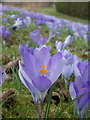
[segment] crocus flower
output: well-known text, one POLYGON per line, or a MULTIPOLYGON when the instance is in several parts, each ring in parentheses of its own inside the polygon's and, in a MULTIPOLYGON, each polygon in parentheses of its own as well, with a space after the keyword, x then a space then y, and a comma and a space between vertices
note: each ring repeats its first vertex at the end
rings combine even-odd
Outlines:
POLYGON ((25 27, 24 24, 23 19, 19 17, 15 20, 15 24, 9 28, 12 28, 10 29, 16 30, 16 29, 21 27, 25 27))
POLYGON ((85 62, 87 61, 78 63, 78 68, 80 72, 81 75, 75 78, 77 79, 73 82, 70 82, 69 89, 72 100, 73 99, 83 94, 85 95, 81 96, 82 97, 78 99, 75 103, 78 113, 79 117, 83 117, 84 113, 85 115, 86 110, 88 107, 88 106, 90 99, 90 79, 89 81, 90 78, 89 71, 88 71, 90 66, 90 62, 85 62))
POLYGON ((28 26, 31 22, 31 18, 30 17, 26 17, 23 21, 26 26, 28 26))
POLYGON ((60 51, 62 53, 63 59, 65 65, 62 71, 62 75, 67 79, 65 80, 68 80, 70 76, 74 73, 75 76, 79 76, 80 74, 79 69, 78 71, 77 64, 82 60, 75 55, 72 55, 70 52, 70 50, 65 50, 67 49, 60 51))
POLYGON ((73 37, 70 35, 68 36, 67 37, 64 43, 56 41, 55 46, 58 51, 64 50, 71 42, 73 37))
POLYGON ((15 24, 13 26, 9 27, 14 30, 21 27, 21 28, 27 26, 31 23, 31 18, 29 17, 27 17, 24 19, 20 17, 19 17, 15 20, 15 24))
POLYGON ((1 87, 4 81, 5 77, 5 72, 2 72, 2 69, 0 65, 0 87, 1 87))
POLYGON ((61 50, 62 50, 64 43, 56 41, 55 44, 55 46, 58 51, 61 50))
POLYGON ((40 30, 34 30, 34 31, 30 33, 30 36, 34 42, 35 42, 40 46, 44 45, 47 41, 47 37, 44 37, 40 36, 40 30))
POLYGON ((84 37, 85 39, 90 41, 90 35, 84 35, 84 37))
POLYGON ((69 35, 68 35, 64 43, 63 49, 65 49, 71 42, 73 38, 73 36, 69 35))
POLYGON ((53 56, 51 56, 49 50, 45 47, 40 48, 42 49, 33 49, 33 52, 28 48, 26 44, 24 45, 20 45, 19 48, 20 55, 23 61, 23 65, 20 60, 19 63, 19 75, 22 82, 31 93, 33 97, 33 99, 35 103, 36 104, 39 100, 42 101, 43 101, 45 97, 48 90, 58 78, 60 75, 62 71, 62 69, 64 65, 62 59, 62 55, 59 53, 57 53, 53 56))
POLYGON ((8 17, 12 19, 15 19, 19 16, 17 15, 11 14, 13 15, 7 15, 8 17))
POLYGON ((5 26, 1 26, 0 29, 0 35, 5 41, 10 35, 10 31, 7 30, 5 26))
POLYGON ((62 74, 66 79, 67 81, 72 74, 73 72, 73 65, 71 64, 67 64, 69 65, 65 65, 63 69, 62 74))
POLYGON ((46 24, 52 32, 56 32, 55 31, 60 29, 63 28, 63 25, 59 23, 46 22, 46 24))

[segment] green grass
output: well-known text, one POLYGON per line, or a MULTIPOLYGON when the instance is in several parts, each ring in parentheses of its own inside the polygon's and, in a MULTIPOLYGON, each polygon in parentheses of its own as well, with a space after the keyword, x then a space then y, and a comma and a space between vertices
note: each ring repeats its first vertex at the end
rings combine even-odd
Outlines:
POLYGON ((66 15, 62 13, 57 12, 55 8, 51 7, 53 8, 49 7, 42 7, 44 8, 39 8, 37 12, 44 13, 45 14, 54 16, 65 19, 77 22, 82 22, 80 23, 88 24, 88 20, 82 19, 75 17, 73 17, 66 15))
MULTIPOLYGON (((35 107, 31 100, 33 100, 31 94, 28 90, 22 83, 18 75, 18 65, 17 67, 13 67, 7 70, 6 73, 12 76, 12 80, 6 80, 3 85, 2 88, 3 91, 7 90, 11 88, 15 91, 16 96, 17 96, 14 102, 12 100, 12 104, 4 103, 3 105, 2 112, 3 118, 35 118, 35 107), (4 106, 8 104, 9 108, 4 106)), ((39 46, 33 42, 31 39, 29 34, 35 29, 39 29, 37 25, 33 25, 33 20, 32 23, 26 28, 20 28, 15 31, 9 29, 10 26, 14 24, 14 21, 8 18, 10 22, 10 25, 6 24, 8 23, 3 22, 3 26, 4 24, 11 32, 11 36, 9 37, 13 38, 10 40, 9 38, 7 41, 3 41, 3 47, 2 49, 3 53, 3 57, 7 55, 10 60, 10 61, 15 60, 17 57, 20 58, 18 48, 20 43, 21 44, 28 43, 29 47, 35 48, 35 47, 39 46)), ((60 103, 58 106, 56 105, 54 100, 51 100, 52 104, 48 103, 49 102, 46 101, 44 106, 44 110, 46 110, 46 106, 47 106, 47 115, 46 116, 53 118, 54 115, 56 110, 61 111, 67 104, 63 95, 63 92, 65 91, 69 100, 67 101, 69 102, 71 101, 69 93, 69 91, 65 89, 64 84, 64 77, 60 76, 59 79, 62 84, 65 90, 62 91, 59 90, 60 98, 60 103), (47 102, 48 104, 48 107, 47 104, 47 102), (50 110, 49 108, 50 106, 50 110), (48 114, 49 112, 49 116, 48 114)), ((87 41, 86 41, 82 38, 77 37, 76 39, 74 36, 73 42, 68 47, 72 53, 82 58, 83 51, 85 51, 88 47, 87 41)), ((38 11, 36 12, 41 12, 49 15, 53 15, 62 18, 67 19, 78 22, 87 23, 87 21, 85 20, 80 19, 72 17, 56 12, 54 8, 42 8, 38 11)), ((64 42, 65 39, 70 32, 69 31, 67 32, 64 30, 60 30, 61 35, 57 36, 56 36, 50 40, 47 44, 49 47, 49 44, 52 48, 52 50, 50 51, 52 55, 56 53, 55 42, 57 40, 63 42, 64 42)), ((68 118, 77 117, 76 113, 73 117, 73 106, 75 105, 71 105, 71 106, 59 116, 62 118, 68 118)), ((49 35, 49 30, 46 25, 44 25, 40 32, 42 36, 46 36, 47 38, 49 35)), ((59 88, 58 89, 56 82, 53 86, 53 91, 56 92, 57 92, 59 88)), ((14 11, 9 11, 3 16, 5 17, 14 13, 14 12, 14 11)), ((15 15, 16 14, 20 15, 19 14, 19 12, 15 11, 15 15)), ((70 80, 73 80, 73 77, 71 76, 70 80)), ((6 65, 6 64, 4 61, 4 65, 6 65)), ((49 97, 47 97, 47 100, 48 100, 49 97)), ((1 44, 0 47, 1 49, 1 44)), ((40 108, 40 105, 39 106, 40 108)))

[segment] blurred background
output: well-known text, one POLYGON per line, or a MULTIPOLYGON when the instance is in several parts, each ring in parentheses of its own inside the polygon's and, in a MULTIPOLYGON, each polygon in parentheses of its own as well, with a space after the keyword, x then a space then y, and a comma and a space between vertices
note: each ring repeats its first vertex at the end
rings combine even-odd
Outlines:
POLYGON ((88 6, 89 8, 88 4, 90 3, 86 2, 55 2, 57 3, 53 2, 5 2, 4 4, 17 7, 19 8, 23 8, 29 10, 31 10, 37 12, 41 12, 46 14, 53 15, 58 17, 62 17, 62 14, 71 16, 83 19, 88 19, 88 6))

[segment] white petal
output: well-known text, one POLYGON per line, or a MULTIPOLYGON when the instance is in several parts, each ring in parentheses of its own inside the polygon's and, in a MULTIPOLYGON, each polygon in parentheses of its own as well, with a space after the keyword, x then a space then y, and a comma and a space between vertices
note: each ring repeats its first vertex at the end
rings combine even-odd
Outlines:
POLYGON ((72 82, 69 86, 69 89, 70 95, 72 99, 72 100, 76 98, 76 93, 73 85, 72 82))

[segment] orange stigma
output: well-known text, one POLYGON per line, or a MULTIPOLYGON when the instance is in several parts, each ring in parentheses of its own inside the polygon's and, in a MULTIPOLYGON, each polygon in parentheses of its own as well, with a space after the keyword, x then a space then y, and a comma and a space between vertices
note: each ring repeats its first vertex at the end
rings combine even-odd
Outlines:
POLYGON ((40 70, 38 70, 43 76, 47 73, 51 71, 47 70, 46 69, 47 65, 41 65, 42 69, 40 70))

